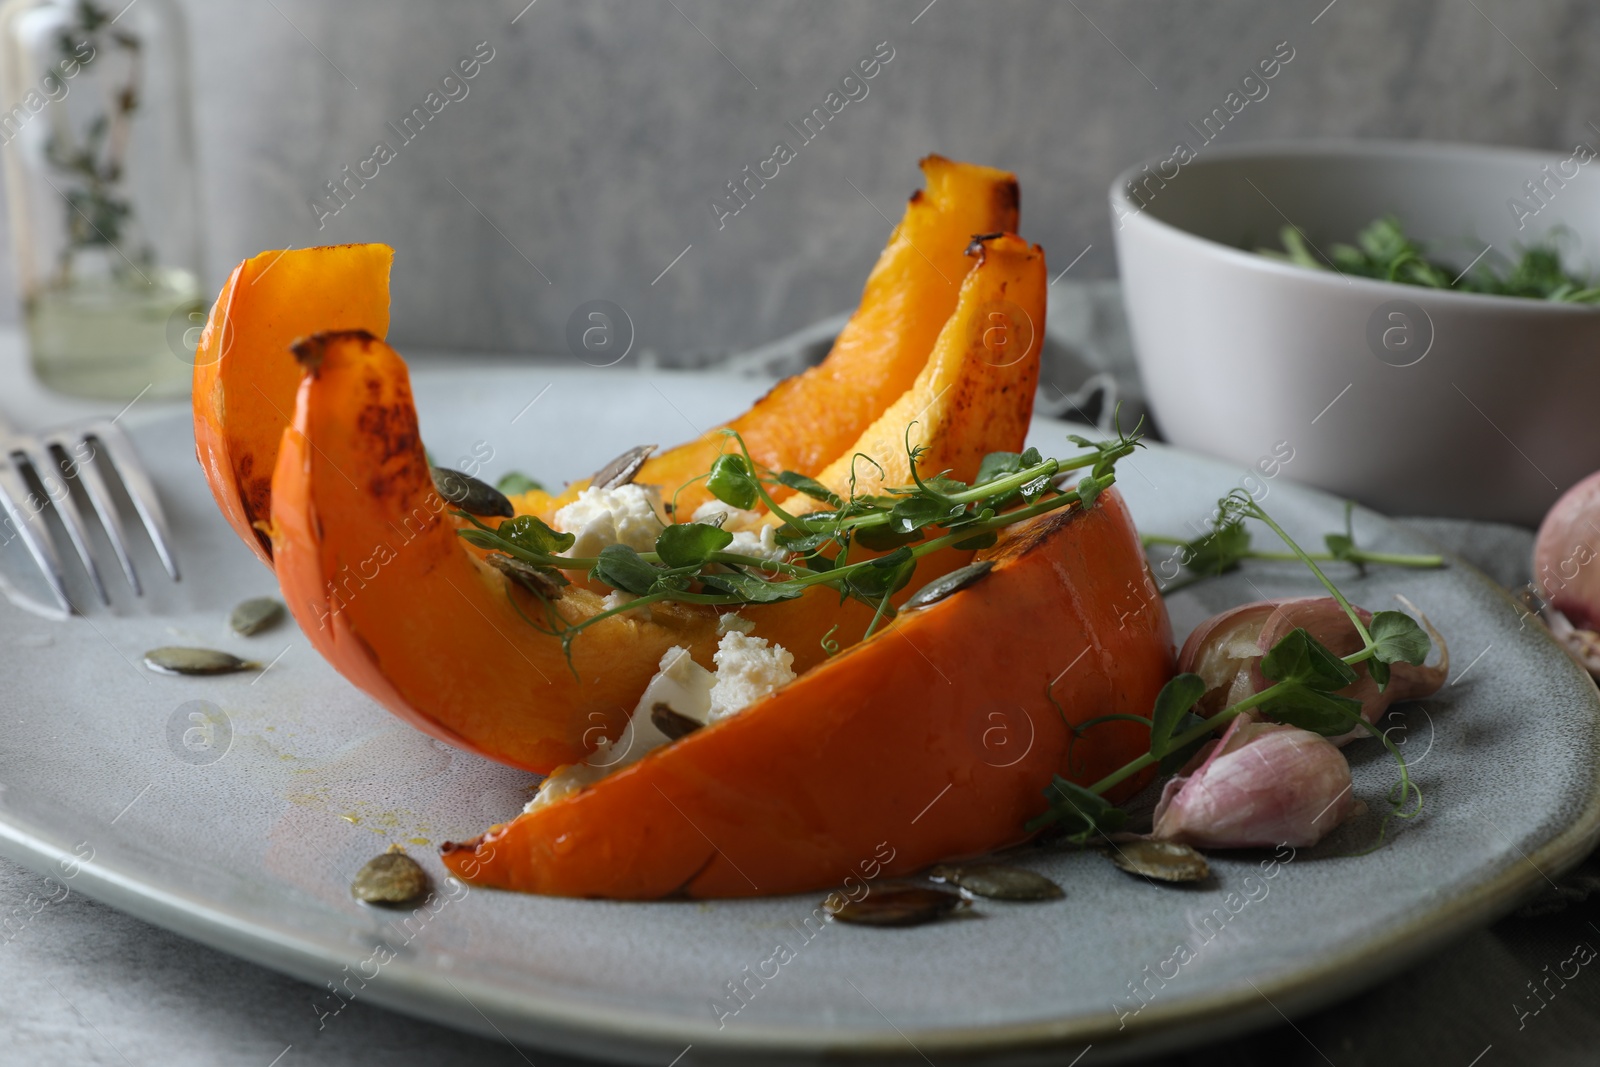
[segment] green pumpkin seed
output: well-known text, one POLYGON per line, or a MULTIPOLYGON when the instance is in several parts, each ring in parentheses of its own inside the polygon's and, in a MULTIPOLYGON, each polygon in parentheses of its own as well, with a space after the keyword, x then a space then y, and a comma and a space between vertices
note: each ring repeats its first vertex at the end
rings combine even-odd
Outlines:
POLYGON ((928 872, 930 878, 955 885, 976 895, 1000 900, 1019 901, 1039 901, 1060 899, 1065 896, 1064 890, 1053 881, 1033 871, 1021 868, 994 864, 976 864, 972 865, 938 865, 928 872))
POLYGON ((987 574, 994 566, 993 560, 980 560, 947 573, 924 586, 907 600, 902 611, 927 607, 973 584, 987 574))
POLYGON ((836 922, 875 926, 914 926, 932 922, 969 907, 969 901, 958 893, 922 883, 890 881, 867 883, 868 894, 859 900, 850 900, 841 893, 830 896, 822 904, 836 922))
POLYGON ((554 568, 540 568, 518 558, 502 553, 491 552, 485 556, 485 561, 531 592, 548 600, 556 600, 562 596, 563 587, 571 583, 554 568))
POLYGON ((631 483, 646 460, 656 449, 657 445, 642 445, 628 450, 605 465, 591 479, 591 488, 612 489, 631 483))
POLYGON ((366 903, 389 905, 402 905, 422 898, 428 892, 429 880, 427 873, 398 845, 392 845, 388 851, 367 862, 357 874, 351 885, 352 896, 366 903))
POLYGON ((507 497, 497 489, 487 483, 455 470, 434 466, 431 470, 435 487, 443 498, 456 508, 469 514, 480 516, 514 517, 515 511, 507 497))
POLYGON ((247 600, 234 607, 229 619, 229 626, 236 633, 242 636, 251 636, 276 626, 284 617, 285 607, 279 600, 269 597, 261 597, 247 600))
POLYGON ((1139 840, 1118 845, 1108 856, 1118 868, 1129 873, 1163 881, 1178 883, 1204 880, 1210 875, 1209 866, 1204 856, 1188 845, 1162 841, 1139 840))
POLYGON ((147 667, 158 672, 183 675, 216 675, 258 669, 261 664, 243 659, 228 653, 211 649, 174 646, 166 646, 146 651, 143 658, 147 667))
POLYGON ((658 702, 652 707, 651 720, 653 725, 670 740, 675 741, 700 728, 702 724, 696 720, 678 712, 666 703, 658 702))

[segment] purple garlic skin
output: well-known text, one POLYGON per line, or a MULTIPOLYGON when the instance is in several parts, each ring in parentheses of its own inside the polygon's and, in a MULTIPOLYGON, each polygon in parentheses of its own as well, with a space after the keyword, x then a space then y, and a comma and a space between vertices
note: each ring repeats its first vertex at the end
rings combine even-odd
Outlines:
POLYGON ((1545 608, 1552 633, 1592 673, 1600 675, 1600 584, 1600 472, 1578 482, 1559 499, 1546 515, 1536 537, 1533 562, 1535 591, 1545 608))
POLYGON ((1228 729, 1193 773, 1167 781, 1155 812, 1151 838, 1203 848, 1233 848, 1313 845, 1362 807, 1351 792, 1351 772, 1343 755, 1333 743, 1318 734, 1288 725, 1250 721, 1241 715, 1228 729))
MULTIPOLYGON (((1195 711, 1206 718, 1272 684, 1260 672, 1260 658, 1293 629, 1303 628, 1341 658, 1360 650, 1362 643, 1358 632, 1338 602, 1330 597, 1294 598, 1254 602, 1222 612, 1198 626, 1190 635, 1179 654, 1178 671, 1200 674, 1208 686, 1195 711)), ((1442 657, 1437 665, 1392 664, 1389 684, 1381 693, 1363 663, 1354 667, 1359 680, 1338 693, 1361 702, 1363 719, 1373 724, 1396 702, 1428 696, 1440 689, 1448 676, 1448 649, 1436 633, 1432 634, 1442 657)), ((1334 740, 1340 745, 1368 733, 1359 729, 1334 740)), ((1356 608, 1364 623, 1370 622, 1371 613, 1356 608)))

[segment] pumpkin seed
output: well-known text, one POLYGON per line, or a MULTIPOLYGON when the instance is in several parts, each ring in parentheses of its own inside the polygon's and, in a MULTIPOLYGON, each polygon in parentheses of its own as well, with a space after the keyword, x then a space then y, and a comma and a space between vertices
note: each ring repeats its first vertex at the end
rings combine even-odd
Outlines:
POLYGON ((603 489, 613 489, 631 483, 646 460, 656 449, 657 445, 640 445, 625 452, 598 470, 591 479, 591 487, 603 489))
POLYGON ((366 903, 390 905, 403 905, 423 897, 429 889, 429 878, 423 868, 405 852, 402 846, 396 844, 364 865, 353 880, 351 890, 353 896, 366 903))
POLYGON ((455 507, 472 515, 482 516, 513 517, 516 512, 507 497, 492 485, 455 470, 434 466, 431 470, 435 486, 441 496, 455 507))
POLYGON ((1039 901, 1059 899, 1065 896, 1064 890, 1053 881, 1033 871, 1021 868, 994 864, 976 864, 972 865, 938 865, 928 872, 934 880, 950 883, 976 895, 994 899, 1014 901, 1039 901))
POLYGON ((913 926, 932 922, 970 906, 969 901, 957 893, 934 886, 911 882, 868 882, 868 894, 859 900, 840 899, 843 894, 835 894, 824 901, 824 907, 835 921, 870 926, 913 926))
POLYGON ((502 553, 491 552, 485 556, 485 561, 531 592, 549 601, 561 598, 563 586, 570 584, 559 571, 538 567, 518 558, 502 553))
POLYGON ((976 582, 989 572, 994 565, 993 560, 980 560, 947 573, 924 586, 906 601, 902 610, 922 608, 929 606, 976 582))
POLYGON ((242 636, 251 636, 275 626, 281 621, 285 613, 285 607, 279 600, 269 597, 260 597, 246 600, 235 607, 230 615, 229 626, 236 633, 242 636))
POLYGON ((1204 856, 1190 846, 1166 841, 1138 840, 1117 846, 1115 851, 1108 853, 1110 859, 1118 868, 1129 873, 1173 883, 1200 881, 1210 876, 1209 866, 1204 856))
POLYGON ((651 719, 654 726, 670 740, 675 741, 700 728, 702 724, 696 720, 677 711, 664 702, 656 702, 652 708, 651 719))
POLYGON ((143 659, 148 668, 163 673, 186 675, 216 675, 258 669, 261 664, 243 659, 228 653, 211 649, 174 646, 165 646, 145 652, 143 659))

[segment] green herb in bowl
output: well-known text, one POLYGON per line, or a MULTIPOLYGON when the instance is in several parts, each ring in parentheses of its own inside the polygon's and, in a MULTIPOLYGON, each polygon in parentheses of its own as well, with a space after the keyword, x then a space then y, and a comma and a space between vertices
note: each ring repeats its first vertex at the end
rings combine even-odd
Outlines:
POLYGON ((1406 235, 1396 217, 1388 216, 1376 220, 1357 235, 1355 244, 1332 244, 1326 258, 1312 248, 1298 228, 1286 225, 1279 233, 1285 251, 1261 248, 1258 253, 1316 270, 1332 269, 1344 274, 1439 289, 1572 303, 1600 304, 1600 284, 1568 273, 1561 265, 1559 250, 1552 241, 1525 248, 1514 262, 1491 252, 1464 272, 1427 258, 1425 246, 1406 235))

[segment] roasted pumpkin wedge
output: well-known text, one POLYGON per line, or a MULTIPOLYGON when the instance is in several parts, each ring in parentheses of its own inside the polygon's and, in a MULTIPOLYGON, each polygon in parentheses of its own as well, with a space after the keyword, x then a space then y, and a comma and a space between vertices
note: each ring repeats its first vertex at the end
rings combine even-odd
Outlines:
MULTIPOLYGON (((717 641, 715 610, 678 605, 652 608, 649 620, 617 615, 587 630, 573 645, 576 679, 569 670, 559 641, 531 625, 543 608, 510 587, 462 538, 431 481, 404 362, 393 350, 365 333, 316 334, 294 348, 304 372, 292 427, 284 433, 272 487, 272 553, 285 600, 311 641, 345 676, 405 719, 436 736, 504 762, 541 772, 581 759, 604 737, 615 739, 666 648, 681 644, 706 666, 717 641)), ((1001 238, 964 279, 958 303, 912 393, 934 395, 919 423, 943 442, 923 472, 937 474, 951 457, 1021 449, 1037 373, 1037 351, 998 366, 975 329, 1002 293, 1034 292, 1043 319, 1043 257, 1014 238, 1001 238)), ((794 652, 797 671, 822 660, 826 635, 846 645, 865 633, 873 612, 857 601, 840 604, 837 593, 819 587, 801 598, 746 609, 763 637, 794 652)), ((558 601, 571 622, 601 611, 601 596, 575 585, 558 601)), ((924 558, 911 588, 971 559, 953 548, 924 558)), ((879 426, 854 445, 862 448, 890 432, 879 426)))
MULTIPOLYGON (((955 309, 962 281, 974 262, 964 254, 974 236, 1018 229, 1019 193, 1014 174, 931 155, 920 161, 928 188, 913 194, 904 214, 868 278, 857 309, 822 363, 778 384, 743 415, 726 425, 741 435, 755 460, 768 468, 813 475, 841 455, 917 380, 943 327, 955 309)), ((650 459, 638 474, 638 481, 660 485, 687 513, 710 498, 701 483, 692 484, 729 445, 727 437, 715 429, 700 438, 650 459)), ((535 491, 513 501, 519 513, 548 517, 589 483, 577 481, 556 497, 535 491)))
MULTIPOLYGON (((909 388, 854 441, 814 477, 839 495, 877 493, 886 488, 912 483, 911 448, 918 450, 918 471, 926 477, 944 472, 959 480, 971 480, 994 441, 1016 441, 1007 449, 1020 449, 1031 419, 1046 312, 1047 272, 1044 251, 1009 233, 984 235, 970 244, 966 253, 977 262, 963 287, 960 307, 941 332, 927 361, 909 388)), ((818 501, 808 501, 804 507, 822 507, 818 501)))
POLYGON ((301 372, 287 353, 293 340, 323 330, 360 329, 382 338, 389 324, 389 275, 393 250, 384 244, 357 244, 262 253, 236 266, 212 308, 196 352, 192 399, 197 457, 222 513, 241 538, 271 566, 270 541, 262 528, 269 518, 271 480, 281 436, 292 415, 301 372))
POLYGON ((1073 740, 1070 726, 1109 713, 1145 715, 1174 667, 1169 619, 1149 577, 1139 539, 1120 497, 1110 489, 1088 510, 1075 507, 1009 527, 988 555, 996 564, 983 579, 923 609, 905 612, 890 626, 736 714, 697 730, 573 795, 541 805, 469 843, 443 846, 443 861, 455 874, 475 884, 550 895, 626 899, 739 897, 838 888, 847 877, 907 874, 944 860, 983 853, 1022 840, 1024 823, 1046 809, 1045 791, 1055 773, 1088 783, 1147 749, 1149 729, 1124 721, 1102 722, 1073 740))

